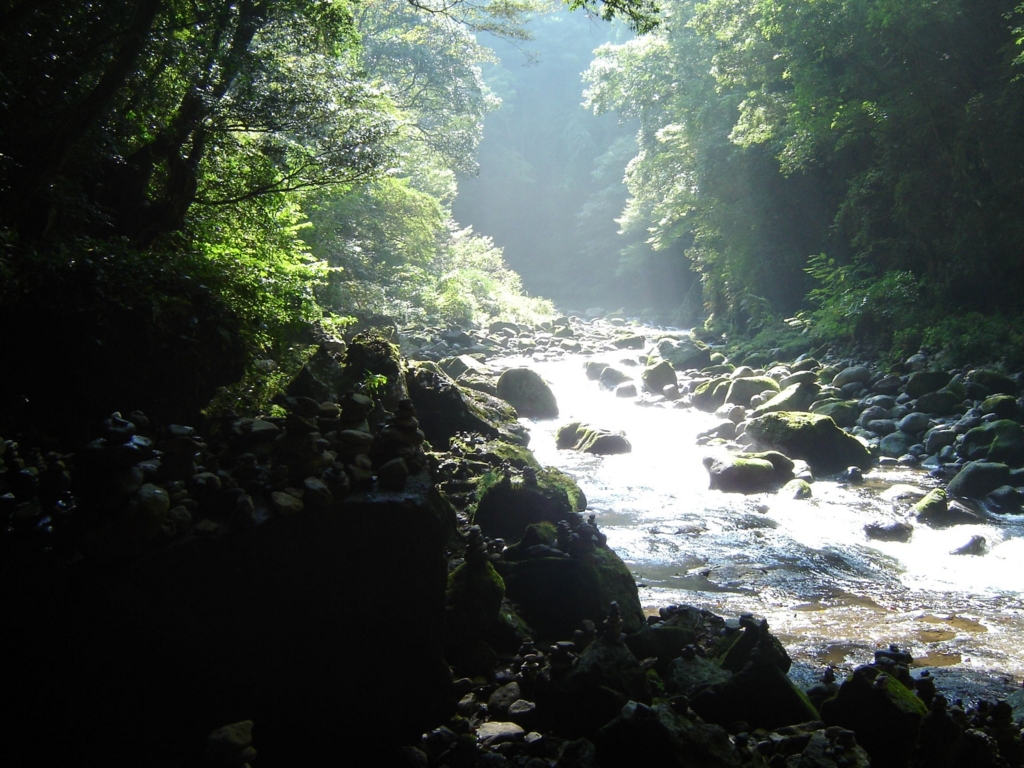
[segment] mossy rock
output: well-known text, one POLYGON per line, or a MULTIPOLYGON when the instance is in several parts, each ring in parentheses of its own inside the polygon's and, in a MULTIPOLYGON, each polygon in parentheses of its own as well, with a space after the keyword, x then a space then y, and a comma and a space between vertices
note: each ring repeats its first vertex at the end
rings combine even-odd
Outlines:
POLYGON ((855 426, 860 413, 859 405, 854 401, 834 399, 816 402, 810 407, 811 412, 830 417, 840 427, 847 428, 855 426))
POLYGON ((735 370, 735 366, 726 363, 719 364, 708 366, 701 370, 702 375, 717 376, 721 376, 730 374, 735 370))
POLYGON ((515 603, 519 614, 540 637, 548 639, 571 638, 575 630, 580 629, 583 621, 588 619, 598 624, 606 617, 611 601, 617 602, 627 632, 637 632, 645 622, 635 582, 628 568, 614 552, 599 546, 587 559, 545 557, 531 558, 515 562, 500 561, 496 566, 504 579, 509 598, 515 603))
POLYGON ((1024 427, 1015 421, 1003 419, 979 425, 966 433, 957 452, 969 461, 986 460, 1017 466, 1024 464, 1024 427))
POLYGON ((706 458, 703 463, 709 474, 709 489, 746 494, 763 492, 779 486, 781 482, 772 463, 765 459, 737 456, 726 456, 719 458, 706 458))
POLYGON ((718 377, 702 383, 694 391, 692 398, 693 406, 706 412, 713 412, 725 403, 725 399, 732 381, 729 377, 718 377))
POLYGON ((761 416, 767 413, 782 411, 805 411, 809 409, 820 389, 817 384, 804 382, 790 385, 781 391, 765 403, 754 410, 754 416, 761 416))
POLYGON ((948 388, 938 390, 921 395, 916 401, 916 410, 925 413, 944 415, 952 413, 963 400, 963 394, 959 394, 948 388))
POLYGON ((345 384, 352 389, 362 384, 369 374, 383 376, 386 380, 380 399, 385 408, 392 411, 396 410, 399 401, 409 396, 403 361, 398 346, 391 342, 385 333, 371 329, 355 336, 350 342, 345 352, 343 367, 345 384))
POLYGON ((946 491, 951 496, 980 500, 999 487, 1008 484, 1011 476, 1010 467, 1003 463, 984 461, 972 461, 965 465, 952 480, 948 483, 946 491))
POLYGON ((619 349, 643 349, 646 343, 646 339, 643 335, 635 334, 629 334, 618 337, 612 341, 612 345, 619 349))
POLYGON ((999 372, 985 369, 980 369, 970 372, 969 379, 973 382, 985 387, 994 393, 1013 396, 1017 394, 1018 388, 1014 380, 1008 376, 999 372))
POLYGON ((669 362, 662 360, 653 365, 649 366, 642 372, 641 377, 644 389, 655 394, 661 394, 665 386, 673 385, 677 385, 677 378, 676 371, 669 362))
POLYGON ((768 390, 777 394, 780 390, 779 384, 772 378, 767 376, 751 376, 732 380, 725 398, 725 403, 729 403, 741 405, 745 408, 749 406, 752 397, 768 390))
POLYGON ((569 449, 597 455, 608 455, 628 453, 633 449, 624 434, 594 427, 574 420, 562 426, 556 431, 556 446, 560 449, 569 449))
POLYGON ((527 418, 544 419, 557 418, 559 411, 556 399, 549 385, 532 369, 520 367, 504 371, 499 378, 496 386, 497 396, 512 405, 520 415, 527 418))
POLYGON ((756 417, 747 422, 746 434, 763 448, 777 450, 792 458, 805 460, 816 474, 834 474, 853 465, 866 470, 872 466, 873 460, 866 446, 854 437, 841 430, 832 419, 817 414, 788 412, 775 412, 756 417))
POLYGON ((460 432, 478 433, 487 438, 498 439, 525 446, 529 441, 529 433, 518 421, 518 415, 508 403, 484 393, 460 387, 433 362, 414 362, 405 375, 409 396, 414 405, 421 428, 432 446, 446 447, 453 436, 460 432))
POLYGON ((644 625, 639 632, 627 636, 625 642, 635 657, 641 659, 656 658, 656 668, 660 674, 664 675, 668 673, 681 648, 697 642, 696 633, 691 629, 678 626, 662 625, 652 626, 644 625))
POLYGON ((984 415, 991 413, 996 415, 1001 419, 1011 419, 1017 415, 1018 411, 1016 398, 1010 395, 996 394, 985 399, 981 404, 980 409, 984 415))
POLYGON ((908 765, 917 742, 921 722, 928 711, 922 700, 895 678, 868 665, 857 669, 841 686, 837 695, 822 704, 821 715, 826 724, 850 729, 856 733, 858 742, 870 756, 872 766, 879 768, 903 768, 908 765))
POLYGON ((520 478, 503 478, 498 470, 488 474, 479 484, 479 500, 473 515, 473 523, 479 525, 485 536, 517 542, 524 534, 529 525, 546 522, 556 524, 586 504, 585 497, 570 478, 557 470, 548 470, 537 473, 537 486, 525 484, 520 478))
POLYGON ((952 374, 945 371, 920 371, 912 374, 907 381, 906 392, 911 398, 918 398, 926 394, 937 391, 947 386, 952 378, 952 374))
POLYGON ((462 435, 457 435, 450 440, 450 449, 459 450, 464 456, 486 462, 493 467, 497 467, 506 461, 513 467, 519 470, 529 467, 539 471, 541 466, 530 449, 525 446, 508 442, 498 439, 490 439, 481 444, 463 439, 462 435))
POLYGON ((693 368, 700 369, 711 364, 711 349, 701 341, 691 338, 662 338, 656 344, 656 356, 649 357, 648 364, 652 364, 661 359, 670 362, 676 371, 681 371, 693 368))
POLYGON ((526 559, 529 555, 530 548, 538 545, 555 548, 557 541, 557 527, 551 523, 536 523, 528 526, 521 539, 516 543, 506 548, 503 553, 504 559, 510 562, 526 559))
POLYGON ((771 730, 782 727, 817 720, 819 716, 817 710, 803 692, 782 672, 774 664, 755 661, 722 682, 713 684, 691 698, 690 706, 704 721, 725 726, 738 721, 745 721, 750 729, 760 729, 771 730))

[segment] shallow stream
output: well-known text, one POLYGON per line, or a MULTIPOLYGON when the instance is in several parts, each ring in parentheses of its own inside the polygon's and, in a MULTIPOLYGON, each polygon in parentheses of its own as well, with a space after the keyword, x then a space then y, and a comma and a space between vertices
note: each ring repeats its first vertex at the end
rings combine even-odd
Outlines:
MULTIPOLYGON (((502 360, 502 365, 527 364, 552 384, 561 412, 557 420, 524 422, 531 431, 531 447, 541 464, 557 467, 574 477, 586 494, 589 508, 610 544, 634 571, 645 610, 679 602, 696 605, 730 617, 746 611, 765 617, 796 660, 812 666, 831 664, 843 668, 870 661, 874 650, 894 642, 911 650, 917 666, 948 667, 1013 676, 1017 686, 1024 672, 1024 516, 993 516, 985 525, 964 525, 938 530, 917 525, 910 543, 869 541, 863 527, 870 522, 903 520, 911 503, 936 483, 922 469, 882 468, 866 473, 862 486, 827 480, 814 481, 812 499, 795 501, 778 494, 741 495, 710 490, 702 458, 715 449, 696 445, 696 435, 718 421, 711 414, 663 405, 640 406, 636 400, 619 398, 585 377, 583 355, 557 360, 502 360), (633 447, 631 454, 602 457, 555 449, 554 432, 572 418, 626 434, 633 447), (986 538, 989 551, 982 556, 949 554, 977 534, 986 538)), ((629 355, 603 357, 612 365, 629 355)))

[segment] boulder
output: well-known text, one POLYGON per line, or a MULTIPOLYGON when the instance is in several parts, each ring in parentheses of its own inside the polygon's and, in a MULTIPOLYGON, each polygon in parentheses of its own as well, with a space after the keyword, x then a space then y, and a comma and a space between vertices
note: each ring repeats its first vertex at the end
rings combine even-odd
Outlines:
POLYGON ((918 732, 927 709, 923 701, 895 678, 871 666, 861 666, 841 686, 837 695, 822 704, 821 717, 829 725, 837 725, 855 732, 859 743, 869 755, 874 768, 904 768, 909 765, 911 756, 917 743, 918 732))
POLYGON ((740 768, 745 764, 725 728, 690 719, 678 713, 667 702, 651 707, 631 700, 621 710, 617 717, 599 730, 596 739, 597 757, 601 766, 658 766, 662 768, 688 768, 693 765, 705 768, 740 768))
POLYGON ((1024 464, 1024 427, 1012 420, 1002 419, 984 423, 966 432, 958 450, 959 455, 970 461, 983 460, 1017 466, 1024 464))
POLYGON ((502 373, 497 382, 497 396, 512 405, 520 415, 527 418, 540 419, 557 418, 559 411, 555 397, 548 384, 532 369, 521 367, 507 370, 502 373))
POLYGON ((1015 396, 1017 394, 1018 388, 1013 379, 999 372, 983 369, 979 369, 970 372, 968 376, 970 381, 985 387, 993 393, 1015 396))
MULTIPOLYGON (((677 339, 671 338, 663 338, 657 342, 656 349, 657 357, 670 363, 677 372, 692 368, 701 369, 711 364, 711 349, 701 341, 690 338, 677 339)), ((649 364, 655 361, 649 360, 649 364)))
POLYGON ((669 362, 663 360, 653 365, 648 366, 641 374, 642 383, 645 390, 652 393, 661 394, 666 386, 677 384, 677 378, 675 370, 669 362))
POLYGON ((1015 417, 1018 411, 1016 398, 1010 395, 996 394, 984 399, 979 408, 983 414, 994 414, 1001 419, 1009 419, 1015 417))
POLYGON ((1006 464, 986 461, 972 461, 965 465, 947 485, 947 493, 951 496, 980 500, 999 487, 1008 483, 1010 478, 1010 469, 1006 464))
POLYGON ((518 423, 516 411, 505 401, 474 390, 461 388, 432 362, 412 363, 406 375, 409 396, 415 408, 420 428, 433 446, 446 447, 453 436, 460 432, 475 432, 490 438, 500 438, 519 445, 528 445, 529 435, 525 428, 518 423))
POLYGON ((643 349, 646 343, 645 336, 637 334, 631 334, 618 337, 612 341, 612 345, 619 349, 643 349))
POLYGON ((899 430, 897 430, 885 435, 879 442, 879 455, 887 457, 897 458, 907 453, 910 446, 915 443, 914 436, 899 430))
POLYGON ((748 408, 752 396, 768 391, 777 394, 780 390, 779 384, 769 376, 750 376, 732 380, 725 398, 725 403, 737 404, 748 408))
POLYGON ((792 458, 805 460, 816 474, 833 474, 852 466, 867 470, 872 464, 872 458, 865 445, 839 428, 830 418, 815 414, 787 412, 773 412, 748 420, 745 434, 766 449, 777 450, 792 458))
POLYGON ((631 452, 632 448, 630 443, 623 433, 609 431, 574 421, 566 424, 559 428, 556 434, 556 444, 559 449, 569 449, 599 455, 609 455, 627 453, 631 452))
POLYGON ((942 389, 925 394, 916 399, 916 410, 926 413, 941 415, 951 414, 962 401, 962 397, 949 389, 942 389))
POLYGON ((516 606, 521 617, 542 638, 551 639, 571 637, 586 619, 600 624, 612 601, 617 602, 626 632, 636 632, 644 625, 644 618, 635 582, 628 568, 612 550, 599 545, 589 556, 580 558, 547 556, 531 557, 516 561, 499 561, 495 565, 505 584, 508 597, 516 606))
POLYGON ((860 411, 856 401, 832 399, 828 401, 814 403, 810 408, 811 412, 831 418, 839 427, 848 428, 856 424, 860 411))
POLYGON ((818 385, 813 383, 796 383, 782 390, 768 401, 754 410, 754 416, 761 416, 767 413, 782 411, 805 411, 809 409, 820 389, 818 385))
POLYGON ((872 373, 870 369, 864 366, 850 366, 837 373, 833 379, 832 385, 838 388, 841 388, 849 384, 858 382, 863 384, 871 379, 872 373))
POLYGON ((581 491, 570 478, 557 470, 547 469, 536 473, 537 485, 526 484, 517 477, 514 481, 501 475, 499 471, 494 471, 485 477, 478 488, 479 500, 473 516, 473 523, 479 526, 485 535, 492 538, 502 538, 511 542, 520 541, 529 525, 546 522, 554 524, 566 519, 570 513, 585 511, 586 501, 581 491))
POLYGON ((774 465, 769 460, 738 455, 729 455, 721 457, 706 457, 703 463, 710 476, 709 489, 726 492, 755 493, 771 490, 786 481, 776 473, 774 465))
POLYGON ((915 400, 923 395, 937 391, 947 386, 952 379, 952 374, 945 371, 919 371, 912 374, 908 379, 905 392, 915 400))

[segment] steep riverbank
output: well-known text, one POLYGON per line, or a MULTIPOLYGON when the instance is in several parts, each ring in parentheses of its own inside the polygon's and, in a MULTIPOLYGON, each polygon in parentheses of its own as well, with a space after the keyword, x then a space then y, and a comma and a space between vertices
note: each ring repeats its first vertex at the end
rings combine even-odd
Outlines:
MULTIPOLYGON (((343 358, 325 348, 293 382, 277 413, 250 419, 227 413, 198 429, 147 424, 142 414, 107 419, 90 445, 63 455, 5 442, 4 594, 10 627, 4 652, 23 661, 11 678, 12 697, 23 702, 9 749, 37 758, 88 754, 120 764, 172 765, 204 751, 224 765, 248 761, 253 738, 265 766, 321 758, 331 747, 358 738, 400 751, 411 764, 619 765, 626 756, 656 748, 674 766, 696 748, 720 765, 761 765, 827 748, 853 764, 898 764, 929 753, 919 730, 943 722, 963 734, 971 723, 995 739, 1011 762, 1019 743, 1012 708, 946 709, 930 688, 943 677, 910 671, 911 654, 868 647, 835 661, 848 676, 837 702, 824 703, 836 686, 803 691, 789 677, 791 657, 761 618, 735 615, 761 606, 738 603, 764 589, 755 584, 722 619, 698 606, 643 606, 606 509, 587 510, 586 484, 542 465, 524 446, 531 438, 517 414, 566 421, 573 403, 559 402, 536 373, 549 360, 587 352, 648 363, 632 387, 649 389, 647 414, 716 405, 711 381, 786 381, 781 369, 741 376, 699 344, 694 365, 650 359, 654 339, 612 323, 563 320, 535 330, 501 323, 481 332, 424 333, 402 339, 410 364, 380 334, 351 339, 343 358), (203 733, 248 717, 257 724, 213 733, 204 748, 203 733), (864 716, 893 707, 880 723, 864 716)), ((701 439, 725 461, 758 417, 753 410, 733 402, 701 439)), ((749 463, 771 494, 789 477, 821 489, 814 471, 776 452, 749 463)), ((588 451, 626 450, 630 441, 595 424, 577 425, 567 443, 588 451)), ((617 403, 628 400, 629 374, 593 364, 590 375, 617 388, 600 396, 617 403)), ((870 477, 871 455, 860 442, 843 449, 870 477)), ((1005 691, 1005 679, 992 677, 984 700, 1005 691)), ((739 519, 766 519, 765 510, 751 509, 739 519)), ((798 362, 820 382, 824 369, 798 362)), ((947 501, 944 514, 967 514, 947 501)), ((691 343, 674 333, 674 350, 691 343)), ((679 444, 698 438, 680 431, 679 444)))

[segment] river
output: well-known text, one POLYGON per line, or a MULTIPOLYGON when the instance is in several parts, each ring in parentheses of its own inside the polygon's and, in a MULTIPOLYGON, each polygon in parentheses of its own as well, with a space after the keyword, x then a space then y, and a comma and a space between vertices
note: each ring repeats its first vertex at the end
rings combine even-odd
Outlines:
MULTIPOLYGON (((640 406, 635 399, 618 398, 584 376, 585 356, 577 355, 556 360, 502 359, 501 365, 528 364, 551 384, 561 409, 558 420, 524 421, 531 433, 531 447, 540 462, 574 476, 609 543, 633 570, 645 611, 676 603, 692 604, 729 617, 747 611, 766 618, 795 660, 813 667, 829 664, 845 669, 871 660, 875 649, 895 643, 910 650, 917 666, 946 667, 1019 678, 1024 677, 1024 516, 993 517, 985 524, 936 529, 917 525, 909 543, 870 541, 862 530, 869 522, 903 520, 911 503, 936 484, 922 469, 875 468, 860 486, 825 480, 813 482, 813 498, 800 501, 769 493, 745 496, 710 490, 702 458, 713 449, 696 445, 696 434, 718 422, 713 415, 669 405, 640 406), (554 432, 571 418, 625 433, 634 448, 630 454, 602 457, 555 449, 554 432), (982 556, 949 554, 976 534, 986 537, 989 551, 982 556)), ((615 365, 629 353, 602 357, 615 365)))

